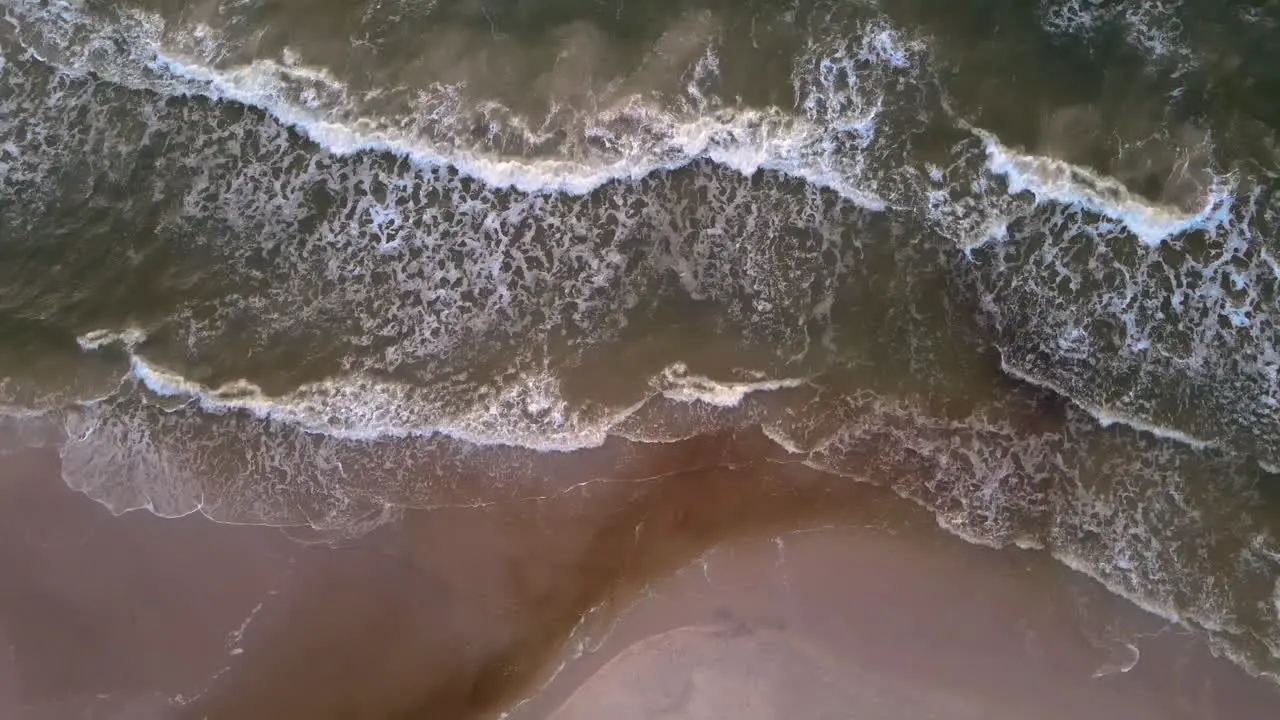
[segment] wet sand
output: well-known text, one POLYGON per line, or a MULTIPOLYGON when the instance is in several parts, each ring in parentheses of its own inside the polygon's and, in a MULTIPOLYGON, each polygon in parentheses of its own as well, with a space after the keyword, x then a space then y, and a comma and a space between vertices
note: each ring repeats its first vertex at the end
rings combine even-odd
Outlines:
POLYGON ((26 451, 5 457, 0 503, 0 717, 87 718, 482 718, 511 709, 511 720, 609 718, 1138 718, 1262 720, 1280 712, 1280 691, 1210 654, 1197 637, 1137 609, 1035 551, 991 551, 948 536, 923 511, 877 488, 836 480, 760 454, 758 439, 723 437, 633 449, 625 472, 532 499, 415 511, 363 538, 328 544, 295 530, 214 524, 198 516, 164 520, 139 511, 118 518, 62 485, 52 451, 26 451))

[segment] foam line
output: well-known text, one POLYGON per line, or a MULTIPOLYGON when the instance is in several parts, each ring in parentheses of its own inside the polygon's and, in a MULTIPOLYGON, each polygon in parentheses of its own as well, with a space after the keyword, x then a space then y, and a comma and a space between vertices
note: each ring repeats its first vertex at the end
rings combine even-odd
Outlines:
POLYGON ((1119 424, 1165 439, 1174 441, 1196 449, 1205 449, 1214 447, 1219 443, 1215 440, 1202 439, 1175 429, 1156 425, 1136 417, 1121 415, 1111 410, 1082 401, 1060 386, 1047 380, 1033 375, 1012 365, 1002 357, 1001 370, 1008 375, 1021 381, 1047 390, 1068 399, 1091 416, 1103 427, 1119 424))
POLYGON ((240 379, 212 389, 131 354, 131 374, 157 396, 188 398, 203 410, 214 413, 247 412, 259 418, 297 425, 308 431, 348 439, 443 435, 471 444, 515 446, 541 451, 566 452, 603 445, 612 429, 658 394, 674 401, 730 408, 740 405, 747 395, 800 386, 807 380, 800 378, 766 379, 749 382, 720 382, 704 376, 688 376, 682 363, 668 367, 650 384, 659 389, 629 406, 588 414, 568 407, 558 394, 558 385, 548 377, 530 376, 502 390, 497 400, 462 409, 423 404, 403 386, 358 377, 328 380, 302 386, 288 395, 272 398, 251 382, 240 379))
MULTIPOLYGON (((369 150, 394 154, 426 167, 448 166, 491 186, 511 188, 529 193, 554 192, 584 195, 611 181, 632 181, 705 158, 749 176, 762 169, 776 171, 834 191, 869 210, 883 210, 888 203, 858 179, 857 162, 848 162, 847 151, 831 144, 835 132, 855 132, 863 138, 873 137, 880 89, 873 85, 835 91, 850 95, 834 105, 852 106, 829 117, 811 117, 777 108, 703 107, 660 107, 636 94, 602 109, 579 114, 568 129, 577 141, 590 137, 608 137, 611 153, 586 152, 574 146, 560 157, 521 157, 475 147, 465 131, 449 129, 482 108, 507 113, 496 103, 463 97, 460 87, 434 86, 432 100, 411 117, 385 118, 365 114, 352 90, 329 70, 301 65, 288 56, 223 68, 162 45, 161 37, 175 33, 158 17, 138 11, 125 12, 119 22, 104 23, 76 5, 59 1, 51 9, 32 3, 18 4, 19 15, 10 19, 25 50, 67 73, 94 73, 114 83, 140 90, 232 101, 260 109, 338 156, 369 150), (106 50, 123 44, 128 45, 123 57, 103 57, 106 50), (408 120, 420 126, 407 131, 397 126, 408 120), (610 123, 639 130, 614 132, 610 123), (87 52, 88 46, 101 46, 104 52, 87 52), (52 45, 58 53, 47 52, 43 45, 52 45)), ((860 53, 833 64, 852 69, 858 60, 875 62, 890 72, 910 66, 910 48, 887 24, 868 29, 860 53)), ((199 25, 182 29, 180 35, 212 58, 218 54, 216 32, 199 25)), ((512 116, 496 130, 541 139, 548 133, 533 129, 541 120, 512 116)))
POLYGON ((1173 236, 1198 228, 1207 228, 1224 219, 1224 212, 1232 199, 1228 182, 1215 178, 1200 208, 1191 212, 1152 203, 1132 192, 1117 180, 1055 158, 1018 153, 1002 144, 993 134, 974 128, 974 132, 982 138, 987 155, 987 167, 990 172, 1006 177, 1010 194, 1031 192, 1038 202, 1051 201, 1088 210, 1122 223, 1144 244, 1154 246, 1173 236))

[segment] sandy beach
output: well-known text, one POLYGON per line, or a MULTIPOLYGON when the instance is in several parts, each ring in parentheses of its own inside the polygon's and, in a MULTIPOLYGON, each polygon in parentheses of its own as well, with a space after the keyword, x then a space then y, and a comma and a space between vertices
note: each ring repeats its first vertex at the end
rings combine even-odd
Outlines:
POLYGON ((584 484, 543 500, 416 511, 366 537, 333 544, 291 530, 214 524, 198 516, 164 520, 140 511, 117 517, 62 485, 51 451, 27 451, 9 456, 0 493, 0 611, 3 645, 0 702, 6 717, 132 720, 179 718, 487 718, 507 712, 512 720, 611 718, 1090 718, 1195 720, 1271 718, 1280 703, 1278 689, 1213 656, 1195 635, 1147 614, 1039 553, 975 547, 940 531, 925 512, 877 488, 840 481, 778 462, 708 462, 735 456, 722 439, 646 448, 651 473, 644 479, 584 484))

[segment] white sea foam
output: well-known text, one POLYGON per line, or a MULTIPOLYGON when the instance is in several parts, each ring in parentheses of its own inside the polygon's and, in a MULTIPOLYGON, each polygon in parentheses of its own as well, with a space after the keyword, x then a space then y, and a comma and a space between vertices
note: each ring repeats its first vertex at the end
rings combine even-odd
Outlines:
MULTIPOLYGON (((777 109, 722 108, 712 111, 657 107, 637 95, 578 116, 570 129, 586 137, 608 138, 616 153, 575 158, 573 150, 565 157, 523 157, 498 154, 450 137, 434 138, 420 126, 408 132, 379 116, 344 117, 357 107, 345 85, 329 71, 262 59, 234 68, 213 68, 197 59, 167 52, 156 44, 156 63, 172 76, 192 81, 191 92, 261 108, 335 154, 346 155, 365 150, 394 153, 426 166, 451 166, 494 187, 509 187, 522 191, 585 194, 613 180, 634 180, 705 157, 748 176, 762 169, 780 172, 832 190, 871 210, 883 210, 887 203, 858 178, 859 164, 848 162, 847 153, 830 145, 831 132, 852 130, 870 139, 875 125, 880 88, 863 86, 842 90, 834 85, 835 76, 816 78, 819 91, 833 94, 826 101, 842 110, 827 117, 796 116, 777 109), (291 84, 314 85, 338 102, 337 108, 289 99, 291 84), (831 100, 857 91, 870 94, 844 107, 831 100), (619 135, 611 128, 618 124, 643 128, 641 135, 619 135)), ((884 25, 870 29, 860 52, 825 60, 824 70, 852 78, 855 62, 870 59, 899 70, 908 67, 908 50, 917 50, 884 25)), ((436 86, 424 105, 431 110, 430 123, 436 132, 466 121, 466 102, 459 87, 436 86)), ((534 144, 550 132, 529 129, 536 123, 509 116, 501 132, 524 135, 534 144)), ((481 103, 500 115, 508 115, 491 100, 481 103)))
MULTIPOLYGON (((775 167, 853 196, 860 192, 856 164, 845 165, 826 141, 837 126, 865 145, 878 133, 876 97, 874 92, 826 116, 816 104, 799 119, 778 112, 700 114, 694 119, 665 115, 652 116, 665 142, 607 162, 506 158, 427 144, 417 135, 397 135, 393 129, 326 115, 324 109, 287 100, 282 83, 310 83, 340 96, 346 89, 323 71, 261 61, 239 69, 215 70, 200 64, 178 67, 178 60, 162 56, 159 61, 170 74, 193 73, 194 91, 229 97, 238 92, 343 153, 373 147, 411 156, 426 164, 460 163, 476 175, 500 185, 584 192, 615 177, 633 177, 701 155, 746 174, 760 167, 775 167)), ((614 427, 650 398, 624 408, 572 408, 564 401, 555 376, 533 372, 482 397, 446 404, 432 392, 354 376, 308 385, 279 397, 243 381, 210 389, 135 355, 132 374, 155 393, 185 400, 214 413, 243 412, 327 435, 355 439, 438 434, 481 445, 517 445, 542 450, 572 450, 601 444, 614 427)), ((1019 474, 1053 454, 1031 439, 1006 456, 997 439, 1021 437, 1015 430, 943 423, 920 430, 901 430, 902 416, 885 411, 837 438, 826 438, 817 452, 836 451, 840 442, 904 449, 904 456, 929 458, 937 472, 924 479, 893 478, 905 495, 909 482, 920 482, 928 492, 943 492, 951 506, 937 513, 940 524, 971 540, 992 543, 1003 533, 1020 545, 1037 542, 1020 534, 1018 519, 1031 514, 1017 501, 1038 502, 1037 486, 1019 474), (973 441, 983 431, 993 437, 973 441)), ((1039 199, 1085 208, 1124 223, 1148 245, 1200 224, 1211 224, 1227 198, 1209 199, 1199 214, 1155 206, 1124 191, 1115 181, 1058 161, 1013 153, 987 134, 988 170, 1005 176, 1014 192, 1029 190, 1039 199)), ((751 393, 798 387, 804 378, 718 381, 692 375, 676 364, 652 380, 654 393, 670 400, 717 408, 737 407, 751 393)), ((167 508, 205 509, 204 498, 181 494, 183 483, 172 479, 191 456, 165 456, 163 447, 152 459, 157 487, 148 486, 138 505, 162 513, 167 508), (174 494, 166 497, 163 482, 170 482, 174 494)), ((858 64, 837 54, 818 63, 819 73, 804 75, 821 93, 858 77, 858 64)), ((899 52, 891 35, 874 34, 857 50, 894 69, 910 65, 910 55, 899 52)), ((1083 405, 1102 425, 1119 422, 1200 448, 1213 443, 1083 405)), ((138 331, 86 333, 77 340, 87 352, 115 343, 130 349, 145 337, 138 331)), ((1159 588, 1143 597, 1113 586, 1115 591, 1172 620, 1182 617, 1157 603, 1159 588)), ((775 426, 766 424, 766 433, 792 452, 806 452, 775 426)), ((1103 573, 1067 553, 1059 558, 1096 578, 1103 573)), ((125 434, 122 454, 148 452, 125 434)), ((405 285, 420 292, 427 283, 413 276, 405 285)), ((1187 612, 1205 616, 1198 624, 1212 627, 1214 619, 1197 609, 1187 612)), ((330 265, 345 267, 341 253, 333 254, 330 265)), ((406 315, 404 325, 422 328, 416 317, 406 315)), ((1122 570, 1134 561, 1116 554, 1122 570)), ((501 264, 477 262, 475 268, 491 269, 501 264)), ((294 462, 285 449, 279 464, 294 462)), ((340 226, 332 237, 345 238, 340 226)))
POLYGON ((1192 624, 1189 620, 1195 620, 1202 626, 1211 622, 1200 623, 1197 619, 1188 618, 1171 606, 1157 602, 1144 595, 1130 590, 1115 582, 1111 581, 1094 565, 1070 552, 1055 548, 1050 554, 1065 566, 1100 583, 1112 593, 1127 600, 1148 613, 1172 623, 1188 626, 1192 624))
POLYGON ((1209 228, 1224 221, 1232 200, 1231 183, 1225 178, 1215 178, 1199 209, 1188 212, 1172 207, 1154 204, 1131 191, 1118 181, 1089 169, 1050 157, 1022 154, 1005 146, 990 132, 973 129, 984 141, 989 171, 1006 177, 1010 193, 1031 192, 1038 202, 1050 201, 1091 211, 1122 223, 1143 243, 1154 246, 1171 237, 1198 228, 1209 228))
POLYGON ((115 331, 104 329, 98 329, 82 334, 75 339, 82 350, 87 351, 92 351, 108 346, 118 344, 127 349, 131 349, 146 339, 146 331, 135 327, 131 327, 120 331, 115 331))
POLYGON ((299 426, 308 431, 348 439, 443 435, 477 445, 504 445, 525 447, 541 451, 570 451, 603 445, 610 427, 639 407, 644 401, 620 410, 600 411, 593 416, 572 410, 558 394, 558 381, 549 375, 529 376, 500 390, 496 398, 459 408, 441 401, 433 403, 422 389, 358 377, 335 379, 307 384, 284 396, 268 396, 255 384, 240 379, 211 389, 133 355, 131 372, 151 391, 162 396, 188 398, 207 413, 246 412, 260 418, 299 426))
POLYGON ((1052 33, 1086 35, 1095 31, 1104 23, 1116 15, 1116 10, 1112 4, 1098 0, 1039 0, 1039 6, 1042 25, 1052 33))
POLYGON ((650 383, 656 391, 622 408, 573 408, 561 397, 558 379, 548 375, 528 375, 485 398, 460 406, 432 400, 437 392, 359 377, 351 377, 310 383, 282 396, 269 396, 254 384, 240 379, 211 389, 136 356, 131 356, 132 374, 153 393, 168 397, 185 398, 209 413, 246 412, 259 418, 292 424, 311 432, 349 439, 443 435, 475 445, 506 445, 542 451, 570 451, 603 445, 612 429, 657 395, 678 402, 729 408, 738 406, 750 394, 797 387, 807 381, 803 378, 763 379, 748 382, 722 381, 690 374, 682 363, 669 366, 650 383))
POLYGON ((787 452, 794 455, 802 455, 806 453, 806 449, 802 447, 792 438, 777 424, 770 422, 764 422, 761 426, 761 430, 764 435, 778 446, 787 452))
POLYGON ((808 382, 806 378, 763 379, 751 381, 717 381, 705 376, 689 374, 687 366, 682 363, 676 363, 665 368, 655 385, 666 398, 682 402, 699 402, 718 407, 733 407, 739 405, 748 394, 799 387, 808 382))
MULTIPOLYGON (((1280 623, 1280 577, 1277 577, 1273 594, 1273 606, 1275 610, 1275 616, 1272 618, 1278 623, 1280 623)), ((1274 657, 1280 658, 1280 645, 1276 645, 1271 648, 1274 657)))
POLYGON ((1123 0, 1116 2, 1109 0, 1039 0, 1041 24, 1052 33, 1093 39, 1102 28, 1114 23, 1122 29, 1124 40, 1154 63, 1171 62, 1176 72, 1182 72, 1194 66, 1196 59, 1184 36, 1185 32, 1179 17, 1180 0, 1123 0))
MULTIPOLYGON (((1053 558, 1067 567, 1098 582, 1108 591, 1156 617, 1188 628, 1204 630, 1210 632, 1210 645, 1229 660, 1254 675, 1280 684, 1280 674, 1261 668, 1258 662, 1239 647, 1222 637, 1238 634, 1239 630, 1225 628, 1221 618, 1201 613, 1182 613, 1170 603, 1160 601, 1154 595, 1159 593, 1159 588, 1152 588, 1156 593, 1150 594, 1130 589, 1106 576, 1100 567, 1070 552, 1055 548, 1050 554, 1053 558)), ((1271 638, 1264 635, 1258 638, 1268 649, 1273 658, 1280 659, 1280 646, 1271 638)), ((1280 580, 1277 584, 1277 612, 1280 617, 1280 580)))
POLYGON ((883 484, 933 512, 940 526, 968 542, 991 546, 1047 547, 1054 558, 1156 616, 1207 632, 1239 665, 1258 673, 1266 665, 1234 639, 1251 632, 1270 647, 1276 645, 1275 625, 1252 631, 1254 621, 1275 622, 1266 608, 1275 574, 1273 564, 1232 566, 1213 560, 1216 550, 1204 549, 1190 556, 1169 551, 1188 537, 1200 538, 1205 548, 1235 548, 1238 540, 1257 531, 1253 518, 1225 528, 1217 525, 1225 498, 1201 480, 1226 466, 1175 445, 1160 446, 1145 438, 1118 438, 1099 433, 1083 414, 1072 410, 1062 434, 1028 435, 1015 419, 1001 414, 988 418, 982 412, 959 420, 939 418, 911 404, 872 400, 839 414, 845 423, 804 462, 821 471, 883 484), (1267 590, 1255 596, 1256 581, 1265 579, 1267 590))
MULTIPOLYGON (((225 99, 260 108, 279 120, 294 127, 327 150, 339 156, 369 150, 398 154, 426 166, 451 166, 494 187, 509 187, 525 192, 561 192, 583 195, 612 180, 635 180, 661 169, 672 169, 685 164, 700 152, 710 153, 710 141, 717 131, 730 133, 734 129, 711 121, 674 129, 672 141, 679 152, 670 160, 629 156, 587 162, 569 159, 491 156, 462 147, 433 143, 425 138, 386 127, 379 118, 361 118, 354 121, 334 118, 321 108, 289 103, 284 97, 283 82, 296 78, 323 83, 340 96, 347 94, 340 82, 325 70, 287 66, 272 60, 258 60, 244 66, 226 69, 207 67, 194 58, 183 58, 156 51, 157 62, 175 76, 194 81, 193 91, 217 99, 225 99)), ((456 88, 440 88, 441 93, 455 92, 456 88)))
POLYGON ((1000 370, 1010 376, 1029 384, 1049 390, 1056 394, 1069 399, 1078 407, 1094 418, 1101 427, 1107 427, 1114 424, 1120 424, 1160 438, 1170 440, 1198 449, 1212 448, 1218 445, 1218 440, 1199 438, 1176 429, 1153 424, 1139 418, 1118 413, 1113 410, 1097 406, 1082 400, 1065 388, 1045 379, 1034 375, 1009 363, 1006 359, 1002 358, 1000 370))
MULTIPOLYGON (((872 210, 883 209, 887 203, 862 176, 866 163, 860 156, 874 135, 884 91, 881 74, 914 72, 925 47, 881 20, 864 25, 859 40, 816 44, 811 53, 826 53, 816 64, 807 56, 798 60, 795 80, 801 115, 777 107, 755 108, 710 103, 694 81, 688 98, 671 106, 657 104, 641 94, 612 99, 585 111, 562 110, 556 118, 521 118, 491 99, 466 97, 464 86, 436 84, 417 92, 417 106, 402 117, 385 118, 364 109, 363 98, 328 69, 304 66, 287 52, 280 59, 262 58, 228 68, 215 63, 225 52, 215 31, 204 26, 170 27, 157 16, 131 9, 107 24, 65 0, 48 5, 16 0, 10 20, 27 50, 68 72, 93 73, 129 87, 231 100, 263 109, 334 153, 344 155, 366 150, 394 153, 426 166, 451 166, 490 185, 534 192, 587 193, 612 180, 633 180, 705 157, 747 175, 766 168, 830 189, 872 210), (478 112, 491 124, 489 140, 511 135, 536 146, 567 130, 567 145, 555 155, 532 157, 505 153, 469 136, 478 112), (832 142, 840 132, 860 136, 859 148, 832 142), (818 105, 804 100, 820 96, 818 105)), ((713 46, 690 69, 695 78, 718 72, 713 46)))

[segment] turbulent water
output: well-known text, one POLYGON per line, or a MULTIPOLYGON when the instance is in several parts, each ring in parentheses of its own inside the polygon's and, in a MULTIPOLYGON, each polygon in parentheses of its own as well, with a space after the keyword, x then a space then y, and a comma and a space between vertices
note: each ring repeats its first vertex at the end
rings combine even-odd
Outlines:
POLYGON ((731 428, 758 427, 789 455, 844 482, 878 481, 935 511, 941 524, 973 542, 1038 546, 1146 607, 1198 629, 1250 671, 1280 676, 1280 3, 1215 1, 683 0, 202 0, 0 0, 0 439, 61 446, 65 482, 111 508, 358 533, 403 509, 528 496, 601 470, 586 459, 618 444, 664 442, 731 428))

